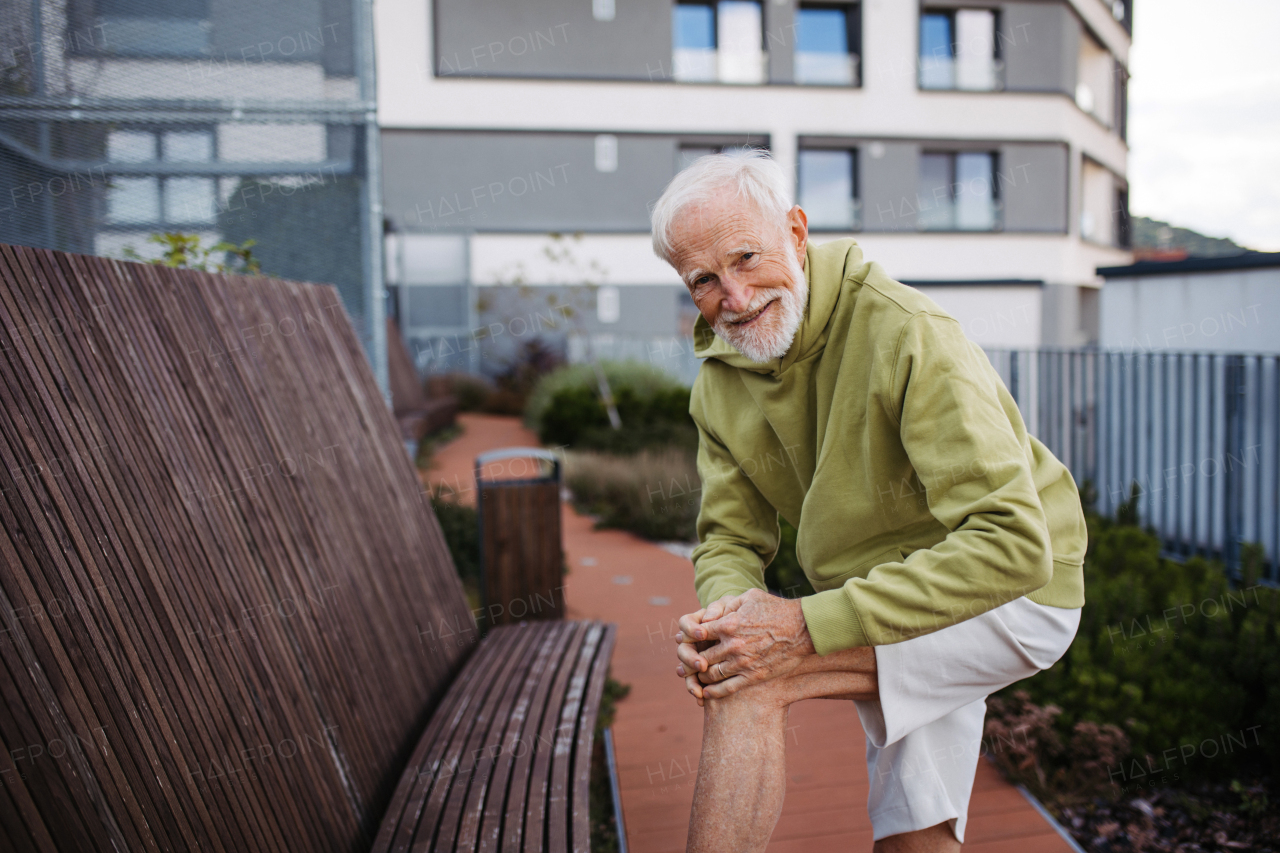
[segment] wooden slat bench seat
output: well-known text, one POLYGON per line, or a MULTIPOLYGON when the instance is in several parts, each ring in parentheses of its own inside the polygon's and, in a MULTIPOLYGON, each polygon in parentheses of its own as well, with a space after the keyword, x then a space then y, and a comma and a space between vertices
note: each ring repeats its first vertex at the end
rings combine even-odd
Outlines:
POLYGON ((529 623, 494 629, 481 640, 437 523, 335 288, 264 278, 224 276, 0 245, 0 851, 215 851, 225 853, 386 850, 584 850, 586 780, 597 708, 613 643, 613 627, 594 622, 529 623))
POLYGON ((495 628, 480 651, 473 655, 432 719, 402 777, 373 849, 377 853, 425 849, 495 851, 590 850, 588 790, 592 737, 616 628, 599 622, 545 621, 495 628))

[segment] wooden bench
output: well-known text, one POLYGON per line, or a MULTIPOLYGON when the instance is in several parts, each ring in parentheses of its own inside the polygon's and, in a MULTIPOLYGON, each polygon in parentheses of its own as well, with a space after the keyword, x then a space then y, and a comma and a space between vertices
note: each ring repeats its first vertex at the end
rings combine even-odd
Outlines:
POLYGON ((271 279, 222 276, 0 245, 0 840, 5 851, 141 851, 588 850, 588 775, 597 713, 616 629, 600 622, 543 621, 496 627, 481 639, 426 497, 334 288, 271 279))
POLYGON ((426 386, 419 377, 412 358, 394 321, 388 318, 386 325, 386 338, 389 381, 393 412, 400 427, 402 439, 415 447, 424 436, 439 432, 456 424, 458 400, 450 394, 441 392, 428 394, 426 386))

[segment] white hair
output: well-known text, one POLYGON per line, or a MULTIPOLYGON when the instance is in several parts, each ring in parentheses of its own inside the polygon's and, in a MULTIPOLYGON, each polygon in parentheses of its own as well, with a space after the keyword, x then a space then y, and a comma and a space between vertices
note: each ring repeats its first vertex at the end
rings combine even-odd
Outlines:
POLYGON ((783 170, 765 150, 749 148, 725 153, 702 156, 674 177, 654 206, 651 215, 653 249, 656 255, 672 265, 673 248, 670 242, 670 232, 676 218, 688 206, 704 202, 724 188, 736 188, 736 196, 750 199, 764 215, 781 223, 792 206, 789 182, 783 170))

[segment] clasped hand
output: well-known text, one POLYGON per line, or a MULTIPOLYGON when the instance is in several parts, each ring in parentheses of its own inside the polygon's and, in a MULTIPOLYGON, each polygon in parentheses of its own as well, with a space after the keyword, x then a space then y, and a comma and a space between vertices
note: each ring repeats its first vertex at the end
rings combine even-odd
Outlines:
POLYGON ((785 675, 795 669, 807 655, 815 654, 799 600, 780 598, 757 588, 738 595, 727 595, 696 612, 681 617, 677 636, 678 675, 685 678, 686 687, 702 706, 704 698, 723 698, 747 686, 785 675))

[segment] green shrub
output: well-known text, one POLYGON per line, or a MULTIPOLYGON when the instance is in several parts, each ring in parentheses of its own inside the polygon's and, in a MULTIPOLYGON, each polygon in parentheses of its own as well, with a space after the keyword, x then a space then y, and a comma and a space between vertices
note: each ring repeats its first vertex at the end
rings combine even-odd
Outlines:
POLYGON ((697 432, 688 411, 690 390, 683 388, 662 389, 642 397, 632 387, 624 386, 614 391, 615 403, 623 428, 615 430, 610 424, 606 408, 595 390, 578 386, 557 391, 541 420, 540 440, 545 444, 584 450, 593 450, 622 454, 632 454, 647 448, 680 447, 694 452, 697 447, 697 432))
POLYGON ((646 429, 655 427, 676 433, 687 444, 694 428, 688 414, 688 391, 674 377, 657 367, 637 361, 605 361, 601 363, 625 430, 638 434, 620 442, 615 438, 601 438, 598 433, 611 427, 601 398, 594 368, 589 364, 565 365, 543 376, 528 396, 524 413, 526 426, 538 433, 544 443, 566 446, 584 447, 589 443, 593 449, 611 449, 610 444, 621 443, 629 453, 641 446, 658 446, 668 439, 661 436, 646 441, 642 435, 646 429))
MULTIPOLYGON (((1134 525, 1132 512, 1117 513, 1124 523, 1089 515, 1090 543, 1085 565, 1086 602, 1076 639, 1066 655, 1052 668, 1002 691, 1005 701, 1017 691, 1025 691, 1030 702, 1059 709, 1053 725, 1061 738, 1072 738, 1081 723, 1119 726, 1128 742, 1127 756, 1108 772, 1118 785, 1177 784, 1193 779, 1222 779, 1275 768, 1280 760, 1280 591, 1254 584, 1260 551, 1255 547, 1245 548, 1245 581, 1233 589, 1221 564, 1195 556, 1181 563, 1161 556, 1159 539, 1134 525)), ((1052 771, 1077 758, 1069 750, 1055 758, 1050 750, 1041 756, 1052 771)))
POLYGON ((789 598, 795 598, 814 594, 814 590, 798 561, 796 553, 796 544, 797 530, 783 518, 779 517, 780 535, 780 545, 775 558, 765 570, 764 577, 767 588, 789 598))
POLYGON ((448 382, 451 393, 457 399, 459 412, 477 412, 484 411, 486 402, 495 389, 493 383, 479 375, 461 372, 449 374, 448 382))
POLYGON ((444 496, 441 486, 437 486, 431 494, 431 505, 443 532, 445 541, 457 572, 462 581, 473 608, 480 606, 481 573, 478 516, 476 508, 444 496))

